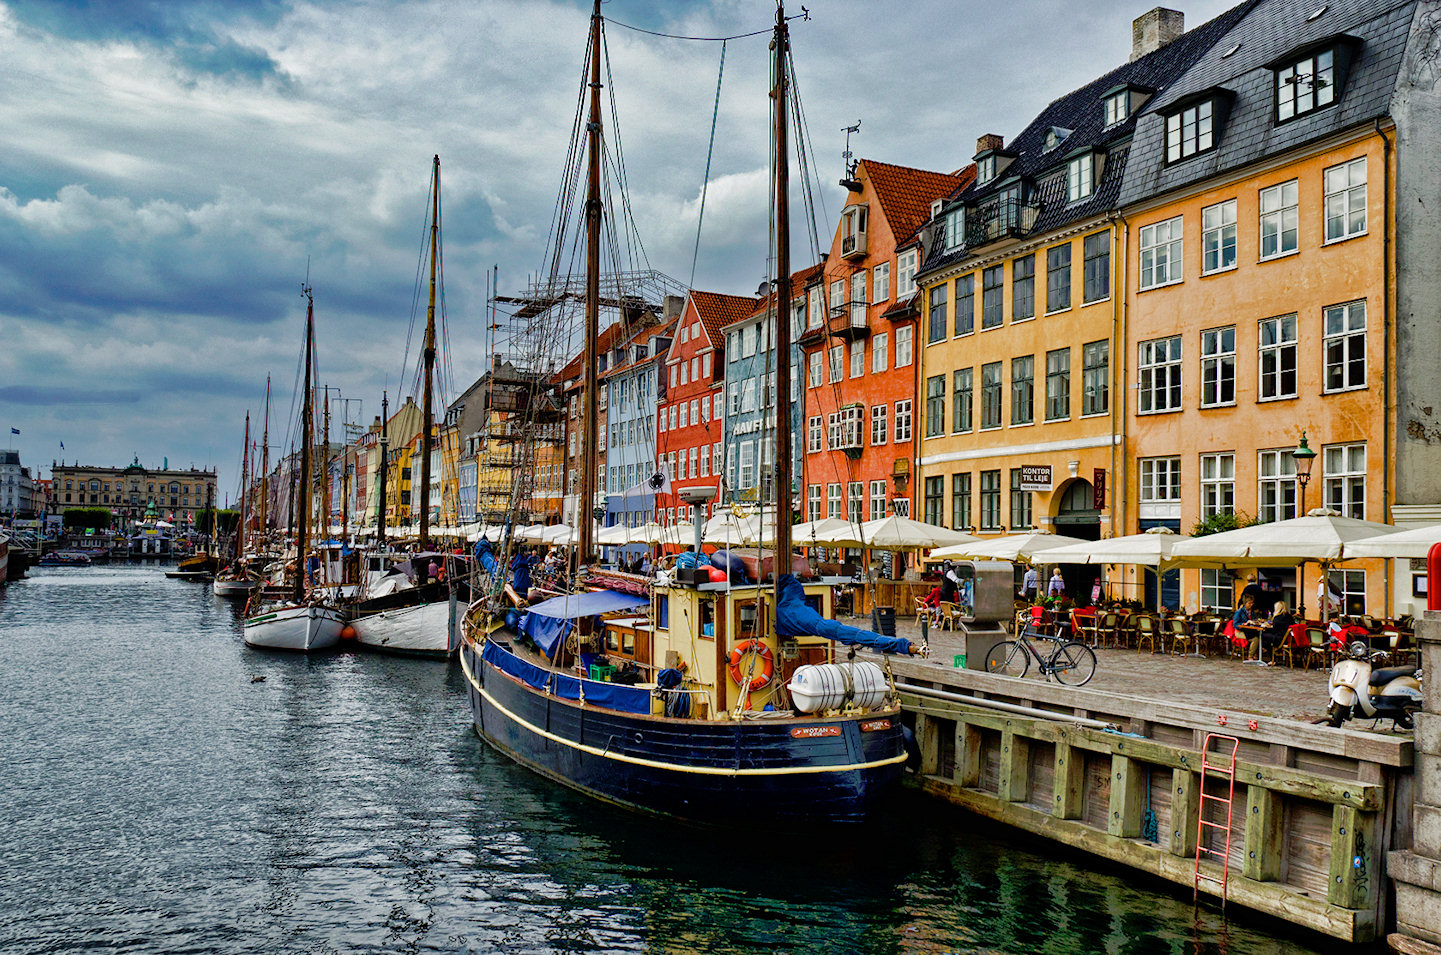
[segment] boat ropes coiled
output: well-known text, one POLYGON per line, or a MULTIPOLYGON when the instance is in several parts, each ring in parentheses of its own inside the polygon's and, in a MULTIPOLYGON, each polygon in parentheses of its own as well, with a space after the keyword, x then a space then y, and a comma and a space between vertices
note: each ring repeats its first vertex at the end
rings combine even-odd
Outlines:
MULTIPOLYGON (((774 660, 772 650, 760 640, 749 639, 740 643, 731 650, 729 657, 729 671, 732 681, 741 687, 748 684, 741 671, 741 663, 746 654, 751 653, 755 654, 761 663, 761 672, 750 679, 747 687, 751 692, 769 685, 774 675, 774 660)), ((755 671, 752 665, 751 672, 755 671)))

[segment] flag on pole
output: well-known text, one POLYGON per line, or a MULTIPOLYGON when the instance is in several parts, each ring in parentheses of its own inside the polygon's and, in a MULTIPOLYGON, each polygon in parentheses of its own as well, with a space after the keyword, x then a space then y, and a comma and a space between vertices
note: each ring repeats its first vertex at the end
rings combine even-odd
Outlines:
POLYGON ((10 431, 12 435, 20 435, 21 431, 17 428, 11 427, 10 431))
POLYGON ((59 444, 60 449, 63 450, 64 446, 63 441, 60 441, 59 444))

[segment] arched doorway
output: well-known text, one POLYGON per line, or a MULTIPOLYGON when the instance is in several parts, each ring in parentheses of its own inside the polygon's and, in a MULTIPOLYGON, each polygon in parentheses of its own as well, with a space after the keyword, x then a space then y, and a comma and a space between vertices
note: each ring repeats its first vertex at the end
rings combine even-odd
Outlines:
MULTIPOLYGON (((1094 507, 1094 489, 1092 483, 1076 477, 1063 486, 1059 492, 1056 512, 1053 518, 1053 530, 1058 534, 1085 540, 1100 540, 1100 510, 1094 507)), ((1099 568, 1089 565, 1062 565, 1061 570, 1067 593, 1083 604, 1089 603, 1095 585, 1099 580, 1099 568)))

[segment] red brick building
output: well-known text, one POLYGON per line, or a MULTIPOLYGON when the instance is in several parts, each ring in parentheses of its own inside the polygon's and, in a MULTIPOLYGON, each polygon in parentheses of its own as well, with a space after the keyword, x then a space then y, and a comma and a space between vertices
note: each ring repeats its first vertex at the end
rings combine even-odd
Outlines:
POLYGON ((916 492, 913 477, 918 422, 919 310, 915 278, 920 252, 922 227, 932 218, 932 204, 963 188, 975 177, 973 166, 949 175, 861 159, 845 184, 849 191, 820 282, 809 288, 805 324, 800 339, 804 388, 804 518, 835 516, 863 522, 895 513, 910 516, 916 492))

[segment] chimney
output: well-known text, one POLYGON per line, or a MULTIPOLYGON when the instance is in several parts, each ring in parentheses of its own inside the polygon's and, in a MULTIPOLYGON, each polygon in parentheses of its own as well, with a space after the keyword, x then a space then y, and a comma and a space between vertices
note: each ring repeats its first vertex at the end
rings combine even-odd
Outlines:
POLYGON ((668 320, 678 318, 682 313, 684 309, 685 300, 684 296, 666 295, 664 299, 663 308, 663 320, 668 320))
POLYGON ((1156 7, 1133 21, 1132 32, 1133 50, 1129 60, 1134 61, 1165 46, 1181 36, 1185 32, 1184 15, 1181 11, 1160 7, 1156 7))
POLYGON ((1000 150, 1004 148, 1004 140, 1003 136, 996 134, 985 134, 978 138, 976 152, 978 154, 991 150, 1000 150))

